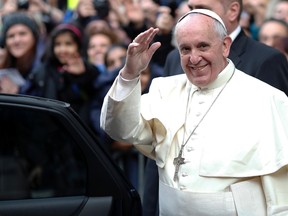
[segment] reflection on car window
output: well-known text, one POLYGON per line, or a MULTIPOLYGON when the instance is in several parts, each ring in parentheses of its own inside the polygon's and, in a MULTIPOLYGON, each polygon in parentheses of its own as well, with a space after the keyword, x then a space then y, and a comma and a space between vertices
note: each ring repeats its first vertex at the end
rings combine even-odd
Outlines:
POLYGON ((56 115, 46 111, 35 110, 31 109, 0 106, 0 200, 22 199, 82 195, 85 193, 86 177, 87 167, 83 156, 81 150, 74 140, 72 135, 67 130, 64 123, 59 120, 56 115))

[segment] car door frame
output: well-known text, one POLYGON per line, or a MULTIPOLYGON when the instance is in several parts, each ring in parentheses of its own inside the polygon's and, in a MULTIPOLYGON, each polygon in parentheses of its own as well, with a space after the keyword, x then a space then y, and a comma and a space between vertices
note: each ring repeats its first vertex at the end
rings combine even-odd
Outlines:
POLYGON ((59 215, 63 216, 67 215, 79 215, 83 216, 92 215, 141 215, 142 210, 140 197, 137 191, 127 179, 102 145, 91 129, 87 126, 73 110, 68 103, 43 98, 20 95, 12 95, 0 94, 0 106, 22 107, 28 109, 40 110, 59 117, 60 121, 64 123, 67 129, 77 142, 84 153, 87 160, 88 167, 87 184, 86 192, 83 196, 63 197, 38 199, 16 200, 0 201, 0 215, 15 215, 13 216, 24 215, 34 216, 41 214, 42 216, 55 215, 59 215), (103 182, 107 183, 103 187, 103 182), (109 182, 107 179, 109 176, 109 182))

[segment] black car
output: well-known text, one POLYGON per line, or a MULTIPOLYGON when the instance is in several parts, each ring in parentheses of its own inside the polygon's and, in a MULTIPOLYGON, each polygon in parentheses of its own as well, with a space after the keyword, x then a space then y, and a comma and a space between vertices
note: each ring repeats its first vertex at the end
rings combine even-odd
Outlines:
POLYGON ((41 98, 19 95, 10 95, 0 94, 0 215, 26 216, 72 216, 76 215, 87 216, 103 216, 107 215, 132 216, 142 215, 140 196, 115 163, 95 135, 80 119, 67 103, 41 98))

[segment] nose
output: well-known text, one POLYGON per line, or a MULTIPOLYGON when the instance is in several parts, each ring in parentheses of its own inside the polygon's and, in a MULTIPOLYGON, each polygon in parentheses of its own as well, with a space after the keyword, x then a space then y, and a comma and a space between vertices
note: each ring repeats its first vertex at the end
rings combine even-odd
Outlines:
POLYGON ((62 44, 58 46, 58 48, 61 53, 66 52, 66 46, 62 44))
POLYGON ((190 56, 189 58, 190 62, 194 65, 198 64, 201 60, 202 58, 199 52, 200 51, 195 50, 191 50, 190 56))
POLYGON ((12 41, 15 43, 19 42, 21 38, 22 37, 17 34, 16 34, 12 37, 12 41))
POLYGON ((121 66, 123 62, 121 58, 117 58, 119 59, 115 59, 114 66, 116 67, 120 67, 121 66))

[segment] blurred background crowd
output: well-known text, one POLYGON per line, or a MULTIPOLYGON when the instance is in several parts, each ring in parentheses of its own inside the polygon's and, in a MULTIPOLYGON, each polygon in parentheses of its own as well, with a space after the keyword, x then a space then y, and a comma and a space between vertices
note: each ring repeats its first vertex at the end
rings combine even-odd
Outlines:
MULTIPOLYGON (((143 172, 145 164, 145 158, 137 153, 132 144, 117 142, 108 137, 100 128, 99 121, 101 108, 103 99, 113 82, 124 62, 128 44, 133 40, 136 35, 150 27, 158 27, 160 31, 154 40, 161 42, 162 46, 155 54, 148 68, 141 76, 142 92, 146 93, 153 77, 164 76, 163 71, 167 54, 175 48, 173 33, 174 26, 180 16, 190 10, 185 0, 54 0, 1 0, 0 5, 0 29, 1 33, 0 42, 0 93, 17 94, 24 94, 60 100, 70 103, 73 108, 95 133, 137 189, 141 191, 143 183, 143 172)), ((248 36, 279 50, 288 57, 288 0, 243 0, 243 9, 240 24, 248 36)))

